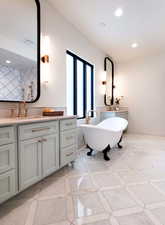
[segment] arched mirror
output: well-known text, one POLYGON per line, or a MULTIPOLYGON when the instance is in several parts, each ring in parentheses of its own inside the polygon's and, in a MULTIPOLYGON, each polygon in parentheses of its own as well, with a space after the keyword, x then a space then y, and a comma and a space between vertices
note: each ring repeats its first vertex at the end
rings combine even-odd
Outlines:
POLYGON ((23 101, 30 102, 34 102, 39 99, 40 93, 40 9, 39 0, 1 0, 0 3, 0 101, 7 102, 18 102, 23 101))
POLYGON ((104 98, 104 102, 106 106, 112 106, 114 103, 114 87, 115 89, 114 82, 114 64, 112 60, 108 57, 107 56, 104 60, 104 70, 106 73, 106 90, 104 98))

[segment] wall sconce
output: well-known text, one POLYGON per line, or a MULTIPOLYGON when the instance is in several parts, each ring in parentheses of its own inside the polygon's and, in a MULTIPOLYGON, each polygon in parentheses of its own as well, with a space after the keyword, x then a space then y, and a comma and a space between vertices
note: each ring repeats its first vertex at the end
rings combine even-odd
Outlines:
POLYGON ((50 41, 49 36, 43 36, 42 39, 42 52, 43 56, 41 57, 41 61, 44 63, 49 63, 50 59, 49 58, 50 45, 50 41))
POLYGON ((108 83, 106 81, 102 81, 102 85, 106 85, 108 83))
POLYGON ((49 36, 43 35, 42 34, 42 38, 41 53, 42 54, 41 61, 44 63, 40 66, 42 66, 42 76, 41 80, 45 87, 47 86, 49 78, 50 70, 49 72, 50 68, 49 69, 50 65, 49 67, 50 57, 50 40, 49 36))
POLYGON ((44 63, 49 63, 49 55, 43 55, 45 56, 41 57, 41 61, 44 63))
POLYGON ((106 79, 107 79, 106 75, 106 71, 102 72, 102 74, 101 81, 102 85, 106 85, 107 83, 106 79))

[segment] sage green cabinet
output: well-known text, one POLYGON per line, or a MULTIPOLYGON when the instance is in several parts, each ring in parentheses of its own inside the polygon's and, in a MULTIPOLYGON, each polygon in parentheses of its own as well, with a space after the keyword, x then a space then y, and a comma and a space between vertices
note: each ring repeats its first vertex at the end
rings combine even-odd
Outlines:
POLYGON ((28 187, 37 182, 42 178, 41 169, 41 145, 40 138, 33 138, 35 139, 30 139, 19 143, 19 190, 22 190, 28 187))
POLYGON ((15 168, 16 164, 16 150, 14 142, 13 144, 4 145, 0 146, 0 174, 4 172, 8 171, 15 168))
POLYGON ((15 131, 14 127, 8 126, 10 127, 1 127, 0 130, 0 146, 6 144, 12 143, 15 142, 15 131))
POLYGON ((0 174, 0 203, 4 202, 6 200, 15 195, 17 190, 16 189, 16 179, 17 181, 16 176, 16 172, 13 168, 13 170, 11 170, 7 172, 0 174))
POLYGON ((77 156, 77 151, 76 153, 77 147, 77 127, 76 123, 77 123, 76 119, 67 119, 69 120, 64 120, 60 121, 60 167, 62 167, 75 160, 77 156))
POLYGON ((42 143, 42 176, 45 177, 49 175, 59 169, 59 137, 58 132, 57 134, 47 135, 49 136, 44 136, 42 143))
POLYGON ((30 123, 26 124, 17 124, 12 126, 0 127, 0 203, 5 201, 27 188, 53 173, 62 167, 76 159, 77 139, 76 123, 76 119, 58 119, 58 120, 39 122, 30 123))
POLYGON ((0 130, 0 203, 1 203, 7 200, 18 192, 18 188, 17 165, 17 159, 16 138, 15 127, 9 126, 7 127, 1 127, 0 130))
POLYGON ((49 135, 38 138, 31 139, 24 141, 23 140, 20 144, 19 153, 19 172, 20 176, 19 183, 19 189, 22 190, 34 184, 39 181, 43 178, 49 175, 59 169, 59 135, 57 134, 51 134, 53 135, 49 135))

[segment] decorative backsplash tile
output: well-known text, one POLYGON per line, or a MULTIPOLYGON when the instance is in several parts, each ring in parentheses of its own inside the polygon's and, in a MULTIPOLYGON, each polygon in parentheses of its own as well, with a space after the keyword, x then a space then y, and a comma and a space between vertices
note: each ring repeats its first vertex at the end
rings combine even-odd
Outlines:
POLYGON ((24 89, 24 99, 26 99, 28 101, 32 101, 36 98, 37 94, 37 67, 35 66, 36 67, 32 67, 25 70, 21 72, 22 78, 22 86, 24 89))
POLYGON ((19 101, 22 95, 21 83, 22 83, 21 73, 17 70, 10 67, 0 65, 0 99, 7 100, 11 99, 9 100, 19 101))
MULTIPOLYGON (((16 115, 18 115, 18 103, 14 103, 0 102, 0 118, 10 118, 11 116, 11 110, 13 110, 14 108, 15 114, 16 115)), ((42 112, 45 107, 36 107, 32 104, 28 103, 30 104, 27 104, 28 110, 28 116, 42 116, 42 112)), ((64 111, 65 116, 66 114, 66 107, 50 107, 53 109, 59 111, 64 111)))
POLYGON ((0 65, 0 100, 11 101, 18 101, 23 100, 30 101, 35 99, 37 95, 37 81, 36 76, 37 72, 36 71, 36 67, 32 67, 27 69, 28 70, 21 71, 14 68, 2 65, 0 65))

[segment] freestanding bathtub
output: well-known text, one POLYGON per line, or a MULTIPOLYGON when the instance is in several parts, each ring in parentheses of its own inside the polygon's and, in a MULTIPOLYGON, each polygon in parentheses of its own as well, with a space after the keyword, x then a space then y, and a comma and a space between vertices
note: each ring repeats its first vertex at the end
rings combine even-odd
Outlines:
POLYGON ((90 150, 87 154, 88 156, 92 155, 93 150, 99 151, 103 151, 105 160, 110 160, 110 159, 107 154, 110 149, 117 145, 118 145, 119 148, 123 148, 122 147, 120 144, 122 140, 123 131, 127 128, 128 124, 128 121, 125 119, 118 117, 111 117, 113 118, 109 118, 103 121, 97 125, 90 125, 84 124, 79 126, 82 128, 85 139, 85 141, 87 145, 90 150))

